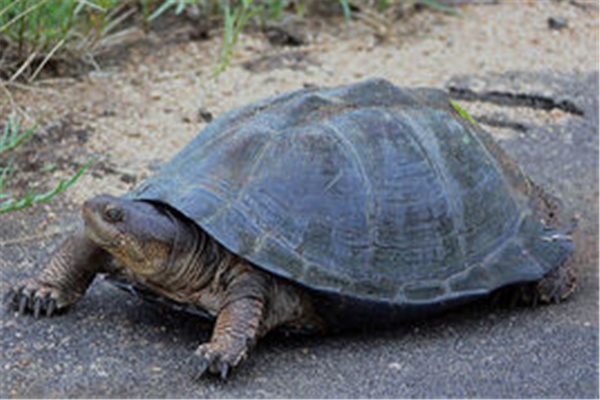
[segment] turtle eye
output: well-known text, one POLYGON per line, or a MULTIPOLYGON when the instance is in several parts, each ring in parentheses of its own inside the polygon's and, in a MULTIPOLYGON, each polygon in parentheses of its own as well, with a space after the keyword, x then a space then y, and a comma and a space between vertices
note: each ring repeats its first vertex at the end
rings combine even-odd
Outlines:
POLYGON ((104 213, 105 219, 109 222, 118 222, 122 220, 124 215, 123 209, 119 207, 112 204, 108 204, 105 208, 104 213))

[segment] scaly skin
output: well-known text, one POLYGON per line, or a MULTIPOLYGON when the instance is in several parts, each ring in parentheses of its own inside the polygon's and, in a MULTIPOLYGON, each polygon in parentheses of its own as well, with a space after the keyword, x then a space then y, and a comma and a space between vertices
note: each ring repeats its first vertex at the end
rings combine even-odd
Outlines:
POLYGON ((36 319, 43 313, 50 317, 57 309, 62 309, 76 302, 85 292, 93 280, 97 272, 101 272, 109 257, 107 253, 88 239, 83 232, 78 232, 67 239, 54 253, 47 267, 36 277, 25 281, 14 292, 15 296, 13 300, 18 306, 20 314, 24 314, 28 310, 32 311, 36 319))
POLYGON ((220 374, 223 378, 246 357, 258 339, 274 328, 284 325, 309 327, 315 331, 325 326, 314 311, 310 297, 299 287, 261 271, 229 252, 197 227, 175 211, 166 206, 105 196, 99 196, 85 202, 83 209, 85 232, 76 233, 65 241, 53 255, 47 267, 37 276, 17 286, 13 293, 13 304, 21 313, 32 312, 36 318, 65 308, 77 301, 85 292, 98 272, 106 272, 123 277, 181 303, 193 303, 217 317, 210 342, 200 345, 194 354, 194 376, 198 378, 207 371, 220 374))

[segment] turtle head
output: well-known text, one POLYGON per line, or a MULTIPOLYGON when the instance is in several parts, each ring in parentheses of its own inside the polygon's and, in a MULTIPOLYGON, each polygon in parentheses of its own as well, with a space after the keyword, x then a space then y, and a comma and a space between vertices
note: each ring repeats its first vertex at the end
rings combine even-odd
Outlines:
POLYGON ((176 239, 182 236, 177 234, 181 227, 179 221, 164 207, 159 204, 142 201, 129 200, 106 195, 102 195, 87 200, 83 205, 83 212, 86 235, 97 245, 113 255, 125 266, 142 275, 153 275, 162 271, 168 267, 176 239))

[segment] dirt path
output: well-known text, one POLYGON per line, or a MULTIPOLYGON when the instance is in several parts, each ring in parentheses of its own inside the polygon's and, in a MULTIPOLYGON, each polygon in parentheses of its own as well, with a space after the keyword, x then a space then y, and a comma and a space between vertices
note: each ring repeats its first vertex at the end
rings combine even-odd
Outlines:
MULTIPOLYGON (((333 86, 379 75, 401 86, 426 85, 451 89, 464 106, 483 123, 534 178, 555 192, 566 205, 566 213, 583 215, 575 262, 582 272, 582 288, 572 302, 534 310, 463 310, 439 319, 409 325, 398 330, 328 339, 271 339, 260 345, 251 361, 227 385, 211 380, 192 386, 182 362, 200 340, 196 319, 146 307, 104 283, 96 282, 85 299, 59 320, 35 322, 2 310, 0 349, 0 396, 267 397, 598 397, 598 245, 598 14, 564 1, 516 1, 462 7, 460 17, 423 12, 397 22, 395 34, 382 43, 373 28, 356 21, 349 30, 341 19, 322 24, 310 21, 309 45, 291 48, 273 47, 261 34, 244 34, 235 63, 216 80, 211 77, 221 39, 175 42, 172 38, 149 35, 146 47, 132 50, 126 62, 76 81, 56 82, 41 89, 15 93, 15 102, 46 125, 46 131, 16 160, 25 162, 24 181, 43 165, 56 165, 49 174, 57 178, 68 175, 92 156, 100 158, 90 173, 57 203, 0 217, 0 292, 19 278, 32 274, 37 265, 76 222, 77 204, 87 197, 104 192, 121 195, 171 157, 206 125, 205 119, 260 98, 311 85, 333 86), (560 31, 548 28, 548 17, 566 18, 568 26, 560 31)), ((4 118, 10 107, 3 103, 0 114, 4 118)))
POLYGON ((385 42, 379 43, 374 29, 358 22, 349 27, 340 19, 331 21, 331 25, 319 27, 317 23, 309 24, 316 30, 304 33, 312 42, 307 46, 288 49, 273 46, 261 35, 244 35, 241 41, 239 54, 230 68, 215 80, 212 75, 220 43, 218 34, 212 40, 169 45, 166 39, 151 35, 148 39, 153 50, 136 51, 124 65, 93 74, 81 81, 54 85, 42 92, 18 93, 17 100, 31 115, 44 122, 58 124, 62 119, 90 131, 86 146, 105 160, 119 173, 114 176, 87 177, 72 194, 73 200, 80 201, 102 190, 120 194, 132 187, 133 179, 128 184, 118 178, 124 174, 144 178, 151 166, 167 160, 206 125, 198 115, 203 109, 215 115, 258 99, 309 85, 333 86, 375 76, 384 77, 399 85, 444 87, 452 76, 467 74, 499 74, 509 71, 536 71, 578 74, 595 70, 598 63, 598 15, 563 2, 507 1, 501 4, 462 7, 460 17, 424 12, 395 22, 396 32, 385 42), (551 17, 562 17, 568 21, 568 27, 559 31, 549 29, 547 20, 551 17))

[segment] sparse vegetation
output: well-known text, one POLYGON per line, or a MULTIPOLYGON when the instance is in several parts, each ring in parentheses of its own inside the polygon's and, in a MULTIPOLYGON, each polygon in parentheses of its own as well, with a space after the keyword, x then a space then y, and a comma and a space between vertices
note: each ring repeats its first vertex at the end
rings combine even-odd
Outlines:
POLYGON ((35 135, 36 128, 23 130, 17 117, 11 116, 4 124, 3 131, 0 137, 0 214, 25 208, 36 204, 49 202, 57 196, 66 190, 78 180, 94 161, 89 161, 76 172, 71 178, 59 181, 59 183, 51 189, 43 192, 35 192, 35 187, 40 185, 37 181, 31 185, 24 196, 18 197, 9 192, 8 185, 11 179, 17 172, 17 168, 14 164, 14 157, 9 157, 13 152, 29 140, 35 135))
MULTIPOLYGON (((36 79, 44 69, 61 61, 67 62, 77 60, 96 68, 95 55, 113 44, 122 42, 136 26, 146 25, 172 11, 177 15, 181 14, 189 7, 194 7, 196 11, 207 17, 221 19, 223 28, 223 45, 216 68, 216 72, 222 72, 229 64, 235 53, 235 47, 242 31, 254 19, 263 24, 267 21, 281 19, 287 11, 303 18, 306 13, 308 0, 0 0, 0 79, 10 81, 20 80, 30 82, 36 79)), ((355 10, 383 13, 402 3, 420 4, 440 11, 449 12, 455 10, 438 0, 325 0, 339 4, 341 12, 349 22, 355 10)))
POLYGON ((134 12, 125 1, 111 0, 80 1, 76 0, 53 1, 49 0, 5 0, 0 2, 0 51, 4 55, 0 61, 0 77, 9 81, 22 80, 30 82, 36 79, 44 68, 62 60, 69 61, 74 59, 94 64, 93 56, 98 49, 106 45, 114 36, 124 34, 118 27, 134 12))

